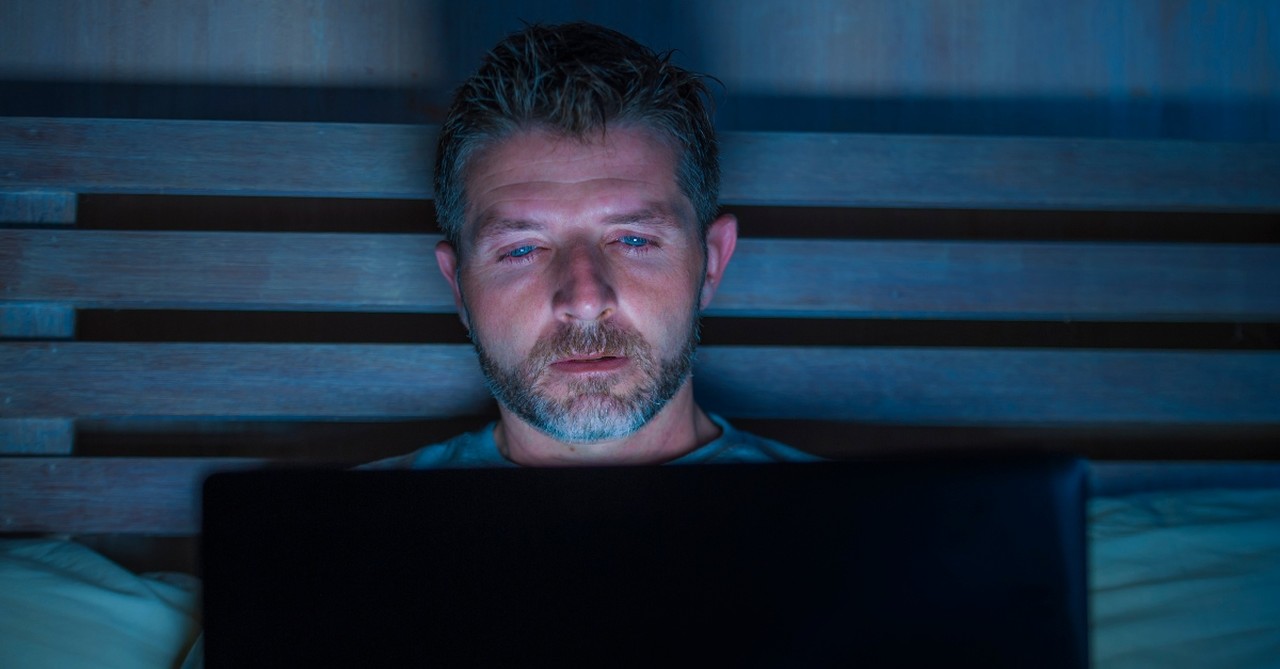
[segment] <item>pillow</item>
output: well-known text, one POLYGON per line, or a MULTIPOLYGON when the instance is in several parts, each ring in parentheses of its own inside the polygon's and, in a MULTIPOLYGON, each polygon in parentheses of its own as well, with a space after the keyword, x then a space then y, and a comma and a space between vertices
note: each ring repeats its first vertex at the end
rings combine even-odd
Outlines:
POLYGON ((80 544, 60 539, 0 539, 0 667, 45 668, 106 667, 171 669, 180 666, 199 631, 199 579, 182 574, 136 575, 80 544))
POLYGON ((1090 500, 1089 507, 1091 643, 1094 666, 1100 669, 1204 667, 1275 667, 1280 654, 1280 489, 1237 490, 1209 489, 1156 492, 1090 500))

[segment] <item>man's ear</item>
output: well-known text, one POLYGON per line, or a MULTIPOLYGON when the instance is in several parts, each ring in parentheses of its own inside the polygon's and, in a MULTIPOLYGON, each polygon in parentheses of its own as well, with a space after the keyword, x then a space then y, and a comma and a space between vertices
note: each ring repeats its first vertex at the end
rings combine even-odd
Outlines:
POLYGON ((458 265, 459 260, 457 252, 453 245, 447 241, 442 240, 435 246, 435 253, 439 270, 451 287, 459 316, 464 326, 470 330, 467 314, 463 301, 459 284, 458 265))
POLYGON ((707 256, 706 261, 706 271, 700 297, 700 308, 705 310, 712 300, 735 249, 737 238, 737 221, 735 216, 726 213, 719 216, 709 226, 706 237, 707 256))

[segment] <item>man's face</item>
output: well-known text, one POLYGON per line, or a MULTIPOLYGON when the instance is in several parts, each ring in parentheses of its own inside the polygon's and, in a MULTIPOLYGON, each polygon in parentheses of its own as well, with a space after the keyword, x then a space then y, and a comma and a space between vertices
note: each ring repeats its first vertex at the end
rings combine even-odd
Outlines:
POLYGON ((686 385, 695 344, 698 312, 710 298, 720 274, 720 228, 709 239, 713 258, 707 261, 692 204, 675 183, 675 151, 644 129, 618 127, 590 140, 566 139, 540 132, 517 133, 475 158, 466 181, 469 205, 458 251, 443 242, 437 250, 442 272, 450 279, 491 388, 506 409, 561 442, 594 442, 620 439, 639 429, 686 385))

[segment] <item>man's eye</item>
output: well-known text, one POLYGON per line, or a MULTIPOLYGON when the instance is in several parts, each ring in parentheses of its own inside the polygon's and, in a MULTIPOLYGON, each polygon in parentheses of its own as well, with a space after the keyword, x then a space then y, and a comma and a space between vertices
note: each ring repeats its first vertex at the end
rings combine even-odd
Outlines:
POLYGON ((505 256, 511 258, 520 258, 526 256, 534 251, 536 247, 531 245, 526 245, 514 249, 506 253, 505 256))
POLYGON ((636 236, 628 235, 620 238, 619 241, 628 246, 635 247, 642 247, 646 246, 650 243, 648 239, 636 236))

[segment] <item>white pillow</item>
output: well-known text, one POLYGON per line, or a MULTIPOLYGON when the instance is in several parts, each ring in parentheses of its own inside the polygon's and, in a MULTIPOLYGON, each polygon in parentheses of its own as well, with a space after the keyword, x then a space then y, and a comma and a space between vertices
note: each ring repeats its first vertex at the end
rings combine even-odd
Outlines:
POLYGON ((199 580, 183 574, 136 575, 93 551, 72 541, 52 539, 0 539, 0 667, 73 669, 77 667, 164 668, 179 667, 199 632, 199 580))

